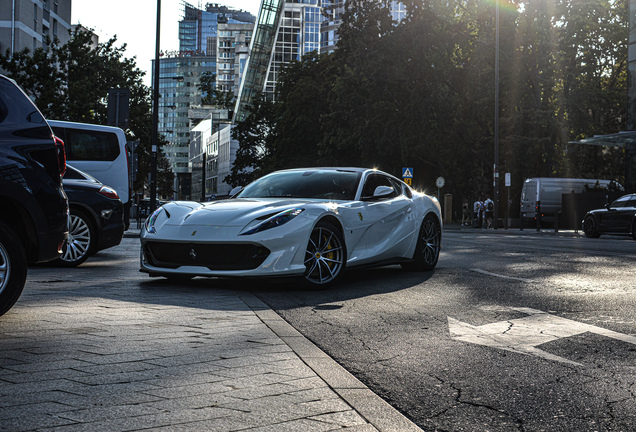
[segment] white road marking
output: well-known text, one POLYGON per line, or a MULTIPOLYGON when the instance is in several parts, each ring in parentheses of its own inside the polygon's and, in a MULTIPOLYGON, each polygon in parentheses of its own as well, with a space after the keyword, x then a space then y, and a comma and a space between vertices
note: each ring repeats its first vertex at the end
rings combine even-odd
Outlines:
POLYGON ((478 326, 473 326, 448 316, 449 331, 453 339, 465 342, 487 346, 526 355, 533 355, 549 360, 557 361, 577 366, 583 365, 568 359, 540 350, 537 346, 552 341, 588 332, 612 338, 636 345, 636 337, 559 317, 532 308, 498 307, 491 310, 523 312, 528 315, 527 317, 478 326))
POLYGON ((472 268, 469 270, 475 272, 480 273, 486 275, 500 278, 504 279, 520 281, 528 283, 535 283, 539 282, 534 280, 528 279, 515 277, 498 274, 479 269, 476 268, 472 268))

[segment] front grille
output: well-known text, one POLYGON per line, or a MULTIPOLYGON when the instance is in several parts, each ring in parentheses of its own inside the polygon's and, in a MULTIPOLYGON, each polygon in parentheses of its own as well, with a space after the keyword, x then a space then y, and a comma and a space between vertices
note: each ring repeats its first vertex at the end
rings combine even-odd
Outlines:
POLYGON ((261 265, 270 253, 268 249, 262 246, 250 244, 205 244, 160 242, 148 241, 144 247, 144 253, 150 265, 158 267, 171 268, 176 268, 180 266, 199 266, 206 267, 211 270, 247 270, 256 268, 261 265))

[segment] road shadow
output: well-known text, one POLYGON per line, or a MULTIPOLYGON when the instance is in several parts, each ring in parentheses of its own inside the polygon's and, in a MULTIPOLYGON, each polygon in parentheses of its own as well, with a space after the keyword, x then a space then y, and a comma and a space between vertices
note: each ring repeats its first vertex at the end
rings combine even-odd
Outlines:
MULTIPOLYGON (((296 278, 205 278, 199 277, 188 280, 176 281, 163 278, 153 278, 137 283, 141 293, 154 294, 164 293, 166 301, 173 302, 176 295, 210 295, 233 292, 239 295, 246 293, 253 294, 267 303, 271 299, 281 300, 294 298, 291 302, 277 302, 277 309, 289 307, 294 308, 300 305, 322 307, 326 304, 346 301, 381 294, 395 292, 411 288, 425 282, 434 276, 435 272, 406 272, 397 265, 383 267, 348 270, 334 287, 308 289, 296 278)), ((156 296, 152 295, 153 300, 157 300, 156 296)))

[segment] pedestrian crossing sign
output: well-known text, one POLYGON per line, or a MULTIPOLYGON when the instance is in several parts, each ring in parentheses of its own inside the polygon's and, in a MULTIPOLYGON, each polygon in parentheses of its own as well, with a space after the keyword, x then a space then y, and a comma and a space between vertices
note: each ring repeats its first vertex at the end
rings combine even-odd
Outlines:
POLYGON ((413 178, 413 168, 403 168, 402 173, 402 177, 406 179, 407 178, 413 178))

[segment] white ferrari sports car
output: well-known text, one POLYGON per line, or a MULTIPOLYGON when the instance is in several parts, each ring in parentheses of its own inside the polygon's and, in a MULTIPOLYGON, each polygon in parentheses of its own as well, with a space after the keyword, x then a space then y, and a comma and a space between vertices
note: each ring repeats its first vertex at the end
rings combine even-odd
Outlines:
POLYGON ((347 267, 393 264, 398 263, 407 270, 430 271, 436 267, 441 247, 441 207, 435 198, 413 190, 399 179, 377 170, 356 168, 307 168, 277 171, 255 181, 227 200, 204 203, 185 201, 170 202, 157 209, 146 221, 141 233, 141 271, 168 278, 185 279, 197 276, 212 277, 265 277, 296 276, 307 286, 325 286, 336 282, 347 267))

